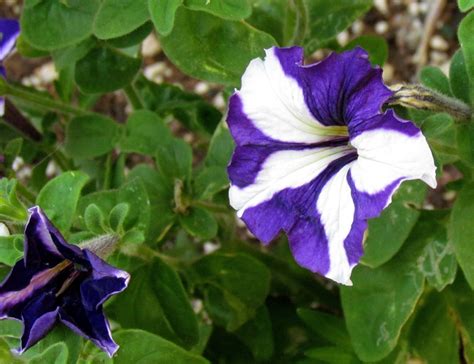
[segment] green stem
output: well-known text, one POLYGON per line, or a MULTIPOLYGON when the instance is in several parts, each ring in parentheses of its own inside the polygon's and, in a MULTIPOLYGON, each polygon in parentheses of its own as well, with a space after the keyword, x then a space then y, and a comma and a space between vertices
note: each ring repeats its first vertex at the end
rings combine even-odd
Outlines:
POLYGON ((290 43, 293 45, 302 45, 307 31, 308 22, 308 18, 307 9, 304 0, 293 0, 296 12, 296 21, 292 39, 290 43))
POLYGON ((25 101, 40 106, 45 109, 53 111, 58 111, 67 114, 78 116, 83 115, 87 113, 87 111, 83 110, 67 104, 49 98, 40 94, 33 92, 27 90, 21 87, 10 84, 4 84, 5 90, 5 94, 25 101))
POLYGON ((128 86, 124 87, 124 91, 130 103, 135 110, 144 109, 144 106, 140 98, 133 85, 134 84, 129 84, 128 86))

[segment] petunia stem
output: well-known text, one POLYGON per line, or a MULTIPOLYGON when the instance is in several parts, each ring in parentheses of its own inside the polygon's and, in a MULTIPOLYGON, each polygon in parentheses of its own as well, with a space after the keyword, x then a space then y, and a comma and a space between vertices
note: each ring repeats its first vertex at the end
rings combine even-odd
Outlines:
POLYGON ((140 98, 133 85, 134 84, 130 84, 127 86, 123 88, 124 92, 126 95, 130 103, 135 110, 144 109, 144 106, 140 98))
POLYGON ((12 97, 17 98, 36 105, 48 110, 69 114, 76 116, 87 114, 87 111, 78 108, 65 103, 54 100, 48 97, 35 92, 30 91, 22 87, 21 87, 7 83, 3 83, 2 88, 3 93, 12 97))
POLYGON ((473 111, 470 106, 458 100, 441 94, 437 92, 419 85, 399 85, 394 87, 394 95, 389 99, 388 103, 392 105, 397 104, 406 107, 425 110, 430 110, 440 112, 445 112, 451 115, 456 119, 460 121, 467 121, 473 117, 473 111))
POLYGON ((192 206, 199 207, 218 213, 233 213, 229 208, 223 205, 220 205, 212 202, 199 200, 193 200, 191 203, 192 206))

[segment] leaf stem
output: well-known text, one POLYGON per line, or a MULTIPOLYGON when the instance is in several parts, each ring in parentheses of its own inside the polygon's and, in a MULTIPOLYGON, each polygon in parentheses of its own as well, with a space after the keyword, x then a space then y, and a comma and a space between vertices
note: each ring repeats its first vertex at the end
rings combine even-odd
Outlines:
POLYGON ((292 0, 295 7, 296 15, 296 21, 294 30, 292 38, 290 44, 295 45, 302 45, 307 31, 308 21, 308 15, 306 6, 303 0, 292 0))
POLYGON ((134 110, 144 109, 144 106, 141 99, 140 98, 133 85, 134 84, 129 84, 123 89, 128 99, 134 110))
POLYGON ((191 203, 192 206, 199 207, 215 212, 220 213, 227 213, 231 212, 228 207, 222 205, 216 204, 212 202, 199 200, 193 200, 191 203))
POLYGON ((5 94, 25 101, 42 107, 42 108, 53 111, 58 111, 67 114, 78 116, 82 115, 87 114, 87 111, 78 108, 50 98, 46 96, 30 91, 25 88, 10 84, 4 83, 5 94))

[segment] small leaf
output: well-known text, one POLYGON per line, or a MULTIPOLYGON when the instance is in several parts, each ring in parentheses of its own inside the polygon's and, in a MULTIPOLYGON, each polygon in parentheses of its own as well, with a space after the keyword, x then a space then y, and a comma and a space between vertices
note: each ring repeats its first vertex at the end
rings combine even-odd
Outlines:
POLYGON ((209 362, 202 357, 188 352, 169 341, 145 331, 139 330, 124 330, 114 334, 114 338, 121 347, 121 353, 114 358, 114 364, 146 363, 161 364, 208 364, 209 362))
POLYGON ((366 50, 369 54, 369 59, 372 64, 377 65, 383 66, 388 58, 388 46, 386 41, 383 37, 375 35, 363 35, 354 39, 345 46, 343 50, 352 49, 357 46, 361 47, 366 50))
POLYGON ((206 157, 205 162, 207 166, 218 166, 224 168, 226 168, 231 158, 234 147, 234 142, 229 130, 222 122, 216 129, 211 140, 208 151, 206 157))
POLYGON ((147 0, 104 0, 96 16, 94 26, 94 34, 100 39, 109 39, 123 36, 130 33, 138 28, 142 25, 149 19, 149 15, 147 7, 147 0))
POLYGON ((169 34, 172 30, 174 25, 175 17, 176 12, 183 2, 183 0, 148 0, 148 6, 150 15, 154 25, 156 29, 161 35, 165 36, 169 34))
POLYGON ((83 58, 77 62, 75 72, 75 80, 80 89, 85 93, 102 93, 111 92, 121 88, 131 83, 141 66, 141 60, 137 58, 133 58, 115 49, 108 47, 98 47, 93 49, 83 58))
POLYGON ((42 189, 38 195, 36 202, 45 212, 48 217, 59 230, 64 234, 68 232, 71 227, 76 208, 82 189, 88 180, 88 176, 82 172, 78 171, 70 171, 62 174, 49 181, 42 189))
POLYGON ((398 251, 407 239, 419 216, 420 212, 409 205, 418 205, 423 202, 426 194, 426 187, 422 182, 414 181, 409 181, 403 183, 393 197, 391 204, 386 208, 378 218, 369 220, 368 229, 368 235, 365 244, 365 251, 362 259, 364 263, 372 267, 376 267, 381 265, 391 259, 398 251))
POLYGON ((105 225, 105 219, 104 215, 97 205, 91 203, 86 209, 84 215, 84 219, 87 229, 96 235, 100 235, 104 233, 107 229, 105 225))
POLYGON ((184 0, 184 5, 190 9, 200 11, 204 11, 224 19, 231 20, 239 20, 244 19, 251 15, 252 9, 250 5, 249 0, 214 0, 210 1, 206 0, 184 0))
POLYGON ((216 253, 205 256, 195 263, 192 270, 192 280, 205 291, 205 305, 207 310, 216 324, 223 326, 230 331, 235 331, 256 314, 256 310, 264 303, 270 287, 270 273, 266 266, 250 256, 242 254, 225 254, 216 253))
POLYGON ((222 167, 216 166, 211 166, 203 169, 196 177, 194 181, 195 191, 195 195, 202 199, 208 199, 213 197, 217 193, 223 190, 229 186, 229 182, 226 169, 222 167))
POLYGON ((109 216, 109 224, 113 231, 118 232, 122 231, 125 220, 128 214, 130 209, 130 205, 127 203, 119 203, 110 211, 109 216))
POLYGON ((454 55, 451 61, 449 73, 450 83, 451 90, 454 96, 468 104, 470 103, 469 90, 470 84, 463 53, 461 49, 458 49, 454 55))
POLYGON ((454 245, 454 249, 458 261, 470 286, 474 289, 474 266, 472 263, 474 260, 474 249, 472 249, 472 239, 474 232, 474 224, 471 223, 474 216, 474 184, 470 183, 465 185, 458 195, 452 211, 450 227, 450 235, 454 245))
POLYGON ((67 125, 66 133, 65 148, 69 155, 77 159, 93 158, 110 152, 118 141, 120 136, 120 126, 113 120, 107 117, 102 116, 98 114, 91 114, 74 118, 67 125))
POLYGON ((158 145, 156 156, 156 163, 161 173, 170 183, 170 185, 174 185, 175 180, 187 181, 191 179, 192 161, 192 149, 186 142, 180 139, 174 138, 167 143, 158 145))
POLYGON ((163 121, 153 112, 145 110, 135 111, 127 120, 125 135, 120 144, 121 149, 125 152, 134 152, 152 156, 156 153, 159 144, 166 144, 171 138, 171 133, 163 121))
POLYGON ((473 7, 474 7, 474 0, 458 0, 458 5, 459 9, 463 12, 465 12, 469 10, 473 7))
POLYGON ((110 315, 124 327, 129 328, 140 328, 162 336, 167 339, 189 348, 198 342, 199 337, 197 320, 179 276, 170 266, 158 259, 154 259, 152 263, 135 270, 130 285, 125 292, 116 298, 110 306, 110 315), (143 310, 144 306, 150 309, 143 310))
POLYGON ((27 219, 27 212, 25 207, 19 200, 16 193, 17 184, 18 182, 14 179, 0 178, 0 218, 7 220, 21 221, 22 222, 27 219))
POLYGON ((216 221, 212 214, 206 210, 199 208, 192 207, 187 213, 183 215, 179 215, 179 220, 182 227, 191 235, 199 238, 203 240, 213 239, 217 235, 218 226, 216 221))
POLYGON ((33 357, 29 362, 31 364, 41 364, 45 363, 52 364, 67 364, 69 355, 68 348, 65 343, 59 342, 49 347, 47 350, 46 350, 40 354, 33 357))
POLYGON ((145 236, 142 231, 133 229, 128 231, 122 236, 122 242, 125 244, 141 244, 146 240, 145 236))
POLYGON ((21 19, 21 23, 22 35, 28 43, 39 49, 53 50, 70 46, 78 43, 85 39, 92 34, 93 21, 100 4, 100 0, 88 0, 74 1, 67 5, 58 0, 35 0, 31 1, 26 0, 21 19))
POLYGON ((456 133, 457 149, 461 160, 471 166, 474 166, 474 124, 470 122, 468 123, 458 123, 456 126, 456 133))
POLYGON ((23 235, 11 235, 9 236, 0 236, 0 262, 9 266, 13 266, 23 255, 23 252, 16 247, 21 246, 23 239, 23 235))
POLYGON ((235 86, 239 85, 241 76, 251 59, 264 55, 262 50, 276 44, 271 36, 252 27, 242 22, 233 22, 225 21, 217 17, 199 12, 192 11, 182 7, 176 12, 175 25, 169 36, 160 38, 162 47, 170 60, 181 70, 191 76, 201 79, 235 86), (190 53, 194 57, 189 57, 190 53))
POLYGON ((472 34, 474 34, 474 12, 470 12, 463 18, 459 26, 458 31, 458 38, 461 45, 462 50, 466 66, 467 73, 469 77, 471 89, 470 90, 470 96, 471 104, 474 103, 474 44, 472 41, 472 34))
POLYGON ((421 70, 420 75, 420 79, 422 83, 429 88, 436 91, 448 96, 452 96, 449 81, 447 77, 439 68, 431 66, 426 66, 421 70))
POLYGON ((107 44, 113 47, 118 48, 128 48, 139 44, 152 32, 153 28, 153 24, 149 21, 144 24, 130 33, 116 38, 108 39, 107 44))

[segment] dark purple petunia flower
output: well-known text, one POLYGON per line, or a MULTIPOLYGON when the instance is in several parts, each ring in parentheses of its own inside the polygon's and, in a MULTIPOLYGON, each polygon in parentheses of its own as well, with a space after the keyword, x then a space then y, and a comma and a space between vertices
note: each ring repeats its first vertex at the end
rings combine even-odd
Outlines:
MULTIPOLYGON (((3 62, 11 52, 14 49, 16 40, 20 33, 20 29, 18 21, 11 19, 0 19, 0 77, 6 77, 5 70, 2 64, 3 62)), ((2 116, 4 112, 4 98, 0 97, 0 116, 2 116)))
POLYGON ((381 69, 371 67, 367 53, 360 48, 338 54, 334 53, 320 63, 303 66, 303 50, 298 47, 287 48, 272 48, 266 51, 266 59, 252 59, 242 78, 242 87, 230 99, 227 122, 237 145, 228 171, 231 182, 230 202, 255 236, 265 244, 271 241, 283 230, 288 234, 291 250, 297 262, 304 267, 341 283, 351 285, 350 273, 363 254, 363 238, 368 219, 378 216, 391 201, 391 197, 403 180, 422 179, 432 187, 436 186, 434 160, 425 138, 413 123, 398 118, 391 109, 381 113, 382 106, 393 93, 382 82, 381 69))
POLYGON ((21 320, 24 326, 19 353, 23 352, 44 337, 52 328, 59 321, 78 334, 90 340, 111 356, 117 351, 118 345, 113 341, 108 321, 104 315, 102 305, 111 296, 124 290, 127 286, 130 275, 109 265, 96 255, 87 249, 82 249, 77 246, 68 244, 44 214, 39 207, 34 207, 30 210, 30 217, 25 229, 25 254, 23 259, 17 262, 8 276, 0 286, 0 319, 9 318, 21 320))

